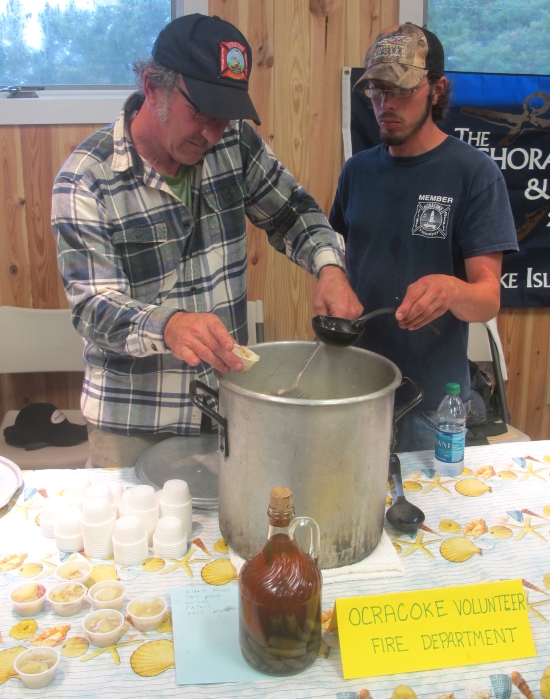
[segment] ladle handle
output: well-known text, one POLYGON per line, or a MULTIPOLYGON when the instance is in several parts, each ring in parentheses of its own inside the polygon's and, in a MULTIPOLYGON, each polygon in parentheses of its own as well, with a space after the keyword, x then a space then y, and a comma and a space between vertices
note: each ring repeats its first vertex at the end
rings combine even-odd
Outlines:
POLYGON ((382 308, 369 313, 354 320, 352 324, 355 329, 359 329, 366 321, 379 315, 391 313, 395 313, 397 310, 397 308, 385 307, 387 308, 382 308))
POLYGON ((390 455, 389 474, 392 478, 395 484, 396 492, 398 497, 404 497, 401 472, 400 463, 399 457, 395 453, 391 453, 390 455))

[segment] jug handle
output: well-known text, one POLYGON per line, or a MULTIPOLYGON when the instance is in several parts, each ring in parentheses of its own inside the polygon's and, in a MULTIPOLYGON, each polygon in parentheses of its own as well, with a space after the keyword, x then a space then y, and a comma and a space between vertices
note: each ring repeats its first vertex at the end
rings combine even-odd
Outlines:
POLYGON ((318 561, 320 550, 320 530, 318 524, 312 519, 308 517, 295 517, 289 526, 289 535, 294 536, 294 531, 299 527, 306 527, 310 529, 310 544, 309 549, 306 553, 316 562, 318 561))
POLYGON ((220 450, 227 460, 229 454, 228 431, 228 424, 226 419, 222 417, 219 413, 209 408, 207 404, 203 402, 202 398, 198 392, 199 390, 211 396, 217 402, 219 402, 219 393, 202 382, 197 380, 190 381, 190 394, 192 403, 200 410, 220 425, 219 435, 220 439, 220 450))

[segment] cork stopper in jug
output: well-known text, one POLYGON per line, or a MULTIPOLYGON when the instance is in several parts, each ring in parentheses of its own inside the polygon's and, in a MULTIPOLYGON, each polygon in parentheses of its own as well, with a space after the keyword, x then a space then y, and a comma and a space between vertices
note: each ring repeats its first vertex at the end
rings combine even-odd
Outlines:
POLYGON ((281 486, 272 489, 270 493, 270 499, 268 511, 268 516, 269 522, 272 526, 283 527, 288 526, 294 517, 295 512, 293 504, 292 491, 288 488, 281 486))

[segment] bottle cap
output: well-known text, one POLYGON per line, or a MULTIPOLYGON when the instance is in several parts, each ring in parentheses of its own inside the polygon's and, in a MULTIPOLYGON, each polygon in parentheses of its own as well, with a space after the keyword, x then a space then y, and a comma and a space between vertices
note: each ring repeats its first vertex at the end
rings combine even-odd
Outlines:
POLYGON ((272 489, 270 493, 270 498, 269 507, 283 513, 293 510, 292 492, 289 488, 280 486, 272 489))
POLYGON ((446 384, 446 393, 452 395, 456 395, 460 393, 460 386, 459 384, 450 382, 446 384))

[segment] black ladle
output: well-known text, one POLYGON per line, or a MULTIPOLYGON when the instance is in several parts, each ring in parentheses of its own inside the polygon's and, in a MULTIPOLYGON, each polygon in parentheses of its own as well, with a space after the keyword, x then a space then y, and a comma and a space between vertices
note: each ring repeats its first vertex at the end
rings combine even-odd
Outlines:
POLYGON ((392 477, 395 484, 397 495, 397 499, 388 509, 386 513, 386 520, 396 529, 402 531, 414 531, 420 528, 424 522, 425 518, 424 514, 418 507, 407 501, 404 495, 402 484, 400 461, 396 453, 390 453, 389 473, 392 477))
MULTIPOLYGON (((320 315, 315 316, 312 320, 312 326, 316 335, 324 344, 342 347, 349 346, 358 340, 363 331, 363 324, 370 319, 382 314, 396 313, 397 308, 381 308, 358 318, 352 321, 344 318, 332 316, 320 315)), ((440 331, 431 324, 426 325, 435 335, 440 335, 440 331)))

